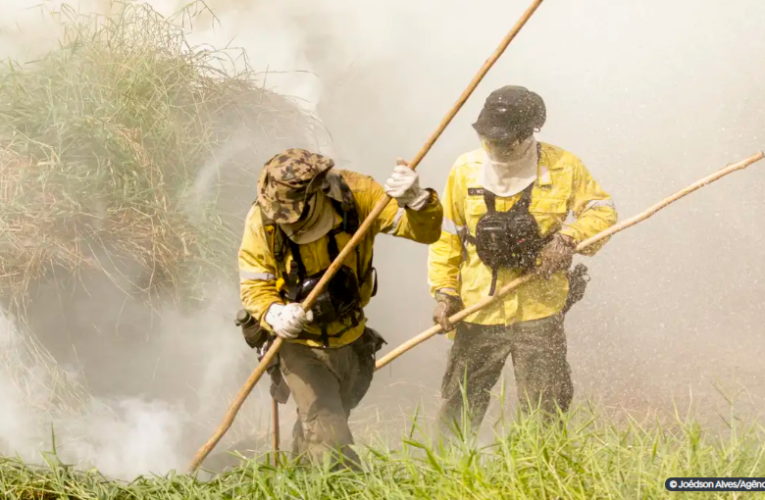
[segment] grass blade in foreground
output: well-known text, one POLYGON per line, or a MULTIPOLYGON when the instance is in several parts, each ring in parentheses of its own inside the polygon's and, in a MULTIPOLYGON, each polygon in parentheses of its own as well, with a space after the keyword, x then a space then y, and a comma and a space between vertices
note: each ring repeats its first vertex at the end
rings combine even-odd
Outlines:
POLYGON ((695 421, 649 414, 639 419, 632 418, 620 423, 601 412, 580 406, 565 416, 565 431, 542 427, 535 419, 520 419, 503 427, 492 446, 482 447, 470 440, 450 446, 430 445, 428 436, 407 434, 408 444, 393 448, 380 444, 361 451, 365 471, 363 475, 348 471, 333 472, 321 467, 309 469, 287 465, 274 469, 255 460, 245 461, 237 467, 204 483, 186 474, 137 478, 129 483, 109 480, 96 471, 78 472, 56 460, 50 460, 48 466, 37 467, 9 458, 0 458, 0 489, 8 499, 42 499, 67 498, 75 500, 116 499, 146 500, 163 499, 298 499, 310 500, 341 499, 367 500, 452 499, 531 499, 611 500, 696 498, 711 499, 734 498, 735 494, 710 492, 686 495, 665 491, 667 477, 765 477, 763 429, 752 422, 739 427, 727 437, 706 431, 695 421))

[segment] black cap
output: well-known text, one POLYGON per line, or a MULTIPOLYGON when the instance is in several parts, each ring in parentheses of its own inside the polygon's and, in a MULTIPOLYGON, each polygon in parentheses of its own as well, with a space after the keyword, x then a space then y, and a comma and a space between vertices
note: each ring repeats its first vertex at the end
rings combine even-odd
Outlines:
POLYGON ((524 87, 508 85, 494 91, 487 97, 483 108, 473 127, 479 134, 490 139, 501 140, 509 140, 524 139, 532 134, 534 130, 542 127, 546 119, 546 110, 544 102, 540 96, 524 87))

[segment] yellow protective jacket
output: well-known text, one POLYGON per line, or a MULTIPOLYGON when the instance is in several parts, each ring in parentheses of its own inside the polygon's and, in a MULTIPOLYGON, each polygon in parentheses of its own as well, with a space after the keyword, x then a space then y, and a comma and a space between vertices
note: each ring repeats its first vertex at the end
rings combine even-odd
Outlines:
MULTIPOLYGON (((489 295, 493 271, 478 258, 475 246, 466 242, 466 233, 475 236, 477 221, 488 212, 483 196, 470 188, 481 188, 479 182, 481 169, 487 155, 482 148, 460 156, 451 170, 442 198, 444 209, 442 235, 438 242, 429 247, 429 282, 433 296, 436 291, 460 296, 466 308, 489 295)), ((533 188, 529 211, 538 223, 542 237, 558 231, 571 237, 578 243, 606 229, 616 223, 617 215, 611 198, 590 175, 582 162, 569 152, 548 144, 540 143, 541 151, 538 167, 538 178, 533 188), (569 212, 573 212, 576 222, 565 223, 569 212)), ((558 272, 549 281, 538 279, 521 286, 501 300, 467 317, 464 321, 482 325, 507 325, 551 316, 561 311, 567 299, 568 283, 565 272, 558 272)), ((522 274, 518 269, 499 269, 497 283, 497 290, 522 274)), ((506 211, 522 197, 520 193, 510 197, 496 197, 496 211, 506 211)), ((593 255, 605 244, 605 240, 588 248, 583 254, 593 255)))
MULTIPOLYGON (((290 251, 276 252, 278 244, 288 247, 285 235, 272 224, 264 224, 260 209, 256 202, 247 216, 243 238, 238 256, 240 275, 240 295, 244 307, 267 331, 273 331, 265 321, 265 313, 273 303, 286 303, 280 293, 293 258, 290 251), (282 255, 278 263, 275 255, 282 255)), ((371 263, 375 236, 380 232, 426 244, 437 242, 441 231, 443 211, 436 192, 430 189, 431 197, 426 206, 418 211, 400 208, 395 200, 391 201, 377 219, 356 248, 343 263, 355 273, 361 283, 359 269, 363 275, 371 263)), ((342 170, 332 170, 327 179, 332 187, 326 194, 340 201, 337 182, 340 175, 353 193, 360 225, 385 194, 383 188, 369 176, 342 170)), ((327 248, 328 235, 316 241, 299 246, 307 277, 327 269, 331 263, 327 248)), ((366 319, 362 319, 355 327, 349 318, 328 325, 329 347, 334 348, 349 344, 359 338, 363 332, 366 319)), ((362 307, 368 304, 373 292, 373 276, 368 275, 366 281, 360 284, 362 307)), ((342 232, 335 236, 340 251, 352 237, 348 233, 342 232)), ((312 339, 297 339, 293 341, 315 347, 324 347, 321 343, 312 339)), ((305 330, 312 335, 320 335, 321 329, 311 324, 305 330)), ((341 223, 338 215, 336 227, 341 223)))

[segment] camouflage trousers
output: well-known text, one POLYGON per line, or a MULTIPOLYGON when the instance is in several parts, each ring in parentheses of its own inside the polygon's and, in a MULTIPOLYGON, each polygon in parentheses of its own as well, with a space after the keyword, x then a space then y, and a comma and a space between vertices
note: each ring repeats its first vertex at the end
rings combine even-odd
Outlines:
POLYGON ((528 413, 529 404, 551 414, 556 414, 556 404, 562 411, 567 411, 573 397, 573 387, 570 367, 566 359, 567 347, 562 313, 547 318, 519 323, 509 326, 490 326, 462 323, 458 324, 455 340, 451 350, 442 384, 442 397, 444 401, 440 411, 440 422, 443 430, 456 422, 460 426, 463 410, 463 381, 468 405, 468 414, 472 430, 478 429, 484 417, 491 398, 490 392, 500 377, 507 358, 511 354, 519 399, 522 409, 528 413))
POLYGON ((329 349, 313 348, 298 343, 284 342, 279 354, 281 372, 297 406, 297 419, 293 429, 292 453, 321 461, 327 454, 341 454, 343 459, 350 462, 351 467, 359 463, 359 458, 350 446, 354 441, 348 422, 351 410, 358 405, 370 387, 374 371, 375 353, 380 347, 377 333, 367 328, 363 335, 353 343, 342 347, 329 349))

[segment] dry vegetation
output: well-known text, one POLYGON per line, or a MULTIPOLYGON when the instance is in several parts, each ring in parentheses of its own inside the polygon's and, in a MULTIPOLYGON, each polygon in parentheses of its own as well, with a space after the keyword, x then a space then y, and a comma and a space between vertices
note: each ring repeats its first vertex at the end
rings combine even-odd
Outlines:
POLYGON ((189 46, 184 31, 199 4, 192 5, 173 19, 164 19, 148 5, 114 3, 108 16, 83 16, 67 8, 53 14, 65 30, 61 46, 39 60, 25 65, 11 60, 0 73, 0 273, 0 296, 16 311, 23 310, 30 283, 87 269, 122 275, 120 282, 127 293, 151 297, 154 292, 180 298, 199 297, 200 285, 235 272, 230 262, 240 236, 240 220, 222 210, 217 201, 225 182, 239 184, 244 176, 254 178, 263 154, 255 136, 272 142, 288 136, 304 135, 308 119, 292 102, 263 89, 241 53, 189 46), (204 186, 198 184, 204 166, 212 169, 204 186))
POLYGON ((174 302, 180 308, 199 308, 207 298, 208 285, 217 282, 236 283, 235 257, 243 218, 252 200, 261 163, 280 148, 309 141, 316 121, 293 101, 263 88, 264 75, 252 71, 242 50, 192 46, 187 39, 192 23, 205 8, 202 2, 193 3, 171 18, 164 18, 147 4, 115 1, 106 15, 84 15, 65 5, 55 11, 45 11, 62 34, 59 45, 36 61, 5 61, 0 70, 0 313, 4 329, 0 344, 2 371, 34 410, 54 415, 77 412, 90 398, 87 388, 66 376, 36 337, 27 319, 46 305, 34 302, 35 285, 64 282, 72 290, 84 274, 106 276, 127 295, 153 308, 157 300, 174 302))

